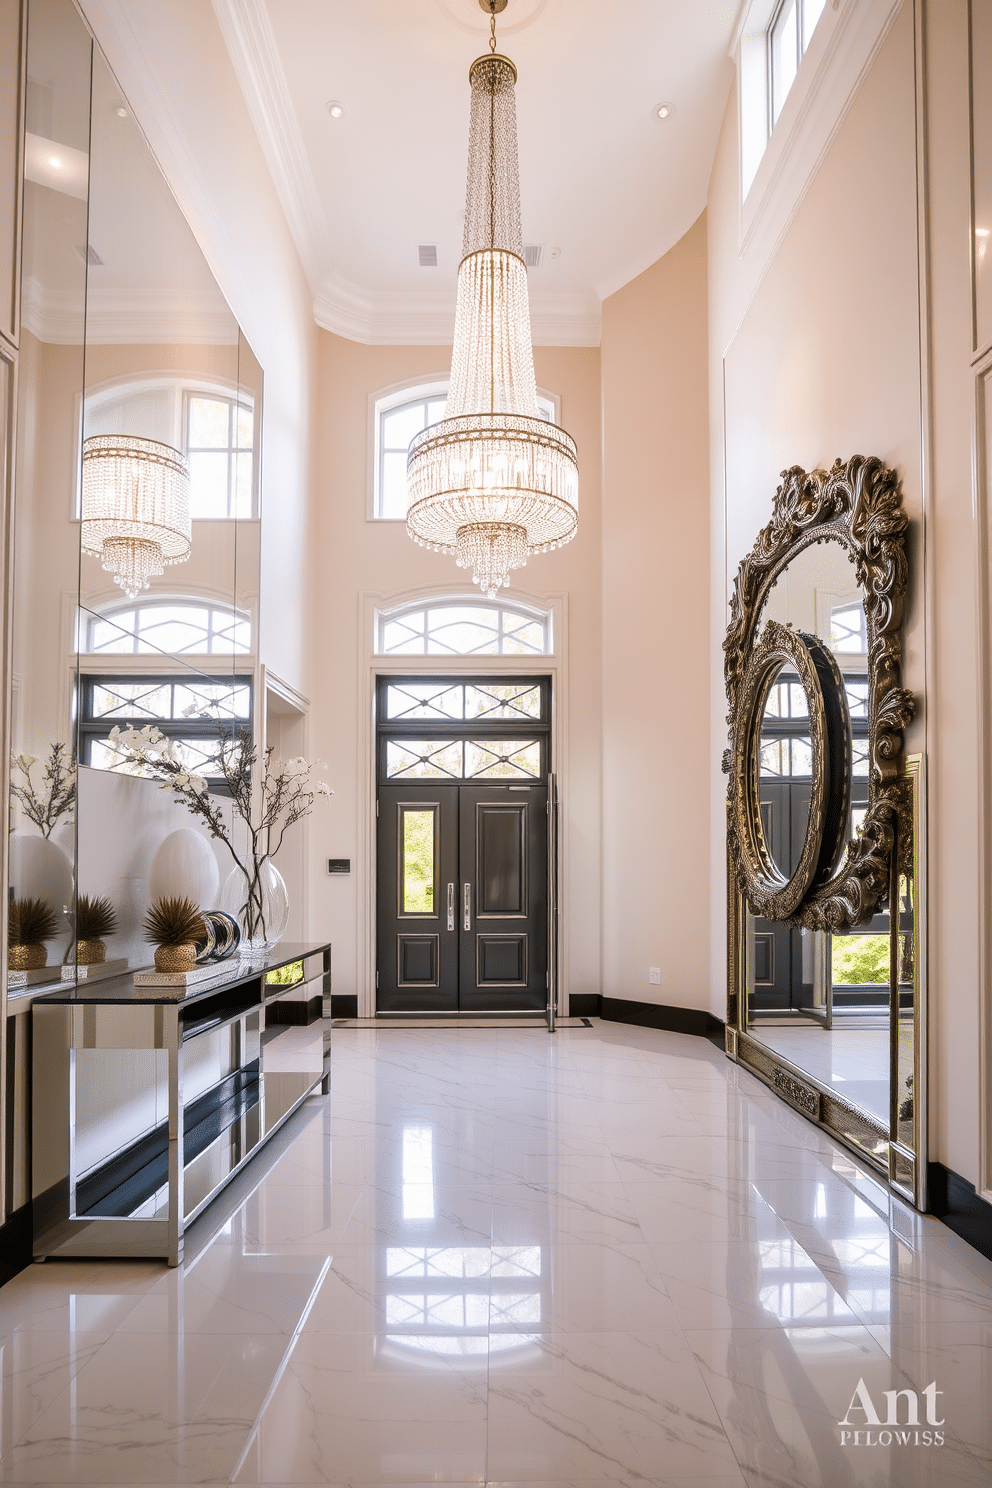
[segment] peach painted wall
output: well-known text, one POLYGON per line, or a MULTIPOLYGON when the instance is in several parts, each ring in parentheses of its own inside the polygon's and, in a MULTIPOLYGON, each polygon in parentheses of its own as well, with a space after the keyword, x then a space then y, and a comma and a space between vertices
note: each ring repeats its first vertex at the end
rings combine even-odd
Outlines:
POLYGON ((603 995, 693 1008, 708 1007, 709 862, 708 830, 713 762, 707 751, 709 640, 707 555, 709 542, 709 442, 707 388, 707 234, 705 214, 661 260, 604 302, 602 340, 604 433, 603 580, 603 995), (648 983, 650 966, 660 968, 660 985, 648 983))
MULTIPOLYGON (((975 523, 972 507, 967 256, 967 24, 965 0, 944 0, 931 10, 929 44, 922 72, 927 108, 918 94, 919 47, 917 6, 900 7, 834 136, 777 244, 741 243, 736 95, 731 95, 715 159, 709 195, 712 576, 711 757, 717 759, 726 742, 721 652, 731 581, 741 558, 768 519, 780 470, 794 463, 810 468, 858 453, 878 455, 898 471, 910 520, 911 585, 904 631, 904 682, 917 694, 918 710, 906 748, 927 753, 931 1154, 974 1182, 978 1177, 980 987, 978 973, 978 794, 975 523), (919 229, 928 185, 932 192, 927 272, 920 276, 919 229), (919 174, 917 126, 929 116, 930 181, 919 174), (921 277, 930 285, 934 311, 921 318, 921 277)), ((724 781, 714 779, 711 846, 713 1011, 722 1012, 726 986, 724 781)))
MULTIPOLYGON (((369 982, 360 985, 362 941, 367 935, 365 890, 371 867, 367 838, 371 798, 371 738, 366 727, 372 704, 369 659, 362 651, 366 596, 396 597, 415 590, 478 593, 450 557, 427 552, 411 542, 402 523, 369 522, 366 515, 369 466, 369 395, 416 378, 448 377, 449 348, 367 346, 321 331, 311 619, 316 651, 312 691, 311 750, 328 761, 335 796, 311 826, 311 929, 333 937, 335 994, 371 994, 369 982), (327 875, 326 858, 350 857, 353 871, 347 878, 327 875)), ((557 552, 536 557, 512 576, 509 594, 532 599, 567 593, 567 673, 559 699, 565 706, 562 735, 567 754, 567 792, 563 805, 568 818, 565 919, 571 992, 599 992, 600 808, 599 785, 600 669, 600 386, 598 349, 539 348, 534 348, 538 386, 560 396, 560 421, 578 442, 580 466, 580 524, 577 539, 557 552)))

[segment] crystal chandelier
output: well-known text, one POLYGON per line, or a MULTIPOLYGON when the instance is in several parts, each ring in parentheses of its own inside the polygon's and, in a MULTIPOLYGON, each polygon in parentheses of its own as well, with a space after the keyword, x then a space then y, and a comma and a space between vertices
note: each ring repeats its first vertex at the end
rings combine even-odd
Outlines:
POLYGON ((98 558, 128 596, 133 598, 170 564, 185 562, 191 551, 188 464, 181 452, 156 441, 121 435, 98 435, 84 440, 82 460, 81 550, 98 558))
POLYGON ((477 59, 470 68, 471 100, 467 197, 462 259, 460 263, 450 385, 443 419, 423 430, 411 443, 408 456, 408 533, 419 545, 454 555, 458 566, 473 569, 473 579, 490 598, 509 581, 509 571, 524 565, 529 554, 549 551, 571 540, 577 529, 578 482, 575 444, 568 434, 539 415, 531 340, 528 295, 521 229, 514 92, 517 75, 513 62, 495 51, 495 17, 507 0, 478 0, 491 19, 490 53, 477 59))

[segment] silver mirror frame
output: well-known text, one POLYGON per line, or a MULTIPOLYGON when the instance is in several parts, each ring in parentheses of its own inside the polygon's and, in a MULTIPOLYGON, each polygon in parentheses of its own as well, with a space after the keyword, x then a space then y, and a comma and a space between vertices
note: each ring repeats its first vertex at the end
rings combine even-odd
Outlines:
MULTIPOLYGON (((900 686, 901 623, 908 578, 905 539, 908 524, 896 474, 876 457, 855 456, 845 463, 837 460, 830 471, 789 468, 776 492, 772 518, 738 568, 731 603, 731 618, 724 644, 730 744, 722 766, 729 775, 728 847, 734 880, 753 911, 767 918, 816 930, 847 929, 867 922, 889 896, 892 851, 901 793, 898 779, 904 731, 916 711, 912 694, 900 686), (865 818, 833 877, 814 872, 803 894, 784 893, 781 876, 771 872, 759 848, 762 836, 752 772, 755 730, 760 729, 751 681, 759 647, 758 624, 769 593, 781 573, 807 546, 826 541, 839 541, 853 560, 866 616, 868 645, 868 737, 869 799, 865 818)), ((828 750, 814 747, 813 798, 827 803, 820 815, 820 833, 830 832, 835 811, 827 800, 828 750)), ((823 838, 812 855, 823 860, 823 838)))

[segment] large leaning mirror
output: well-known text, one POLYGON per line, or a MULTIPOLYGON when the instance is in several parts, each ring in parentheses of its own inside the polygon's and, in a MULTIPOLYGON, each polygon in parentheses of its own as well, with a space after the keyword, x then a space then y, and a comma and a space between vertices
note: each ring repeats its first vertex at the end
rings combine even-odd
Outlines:
POLYGON ((917 940, 919 760, 902 758, 902 734, 913 715, 913 697, 900 686, 900 628, 908 575, 905 551, 906 522, 896 476, 878 460, 857 457, 828 471, 788 470, 776 494, 772 518, 737 571, 725 648, 730 740, 727 756, 730 966, 727 1049, 794 1105, 869 1158, 907 1198, 922 1205, 920 1076, 923 1030, 917 940))

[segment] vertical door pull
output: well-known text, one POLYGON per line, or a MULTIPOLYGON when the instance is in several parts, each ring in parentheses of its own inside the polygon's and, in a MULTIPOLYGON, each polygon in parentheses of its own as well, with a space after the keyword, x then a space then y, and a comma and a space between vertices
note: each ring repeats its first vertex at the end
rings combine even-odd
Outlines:
POLYGON ((463 907, 464 913, 463 920, 464 930, 468 932, 471 928, 471 886, 469 882, 465 882, 463 888, 463 907))
POLYGON ((455 927, 455 885, 452 881, 447 884, 447 931, 453 931, 455 927))

